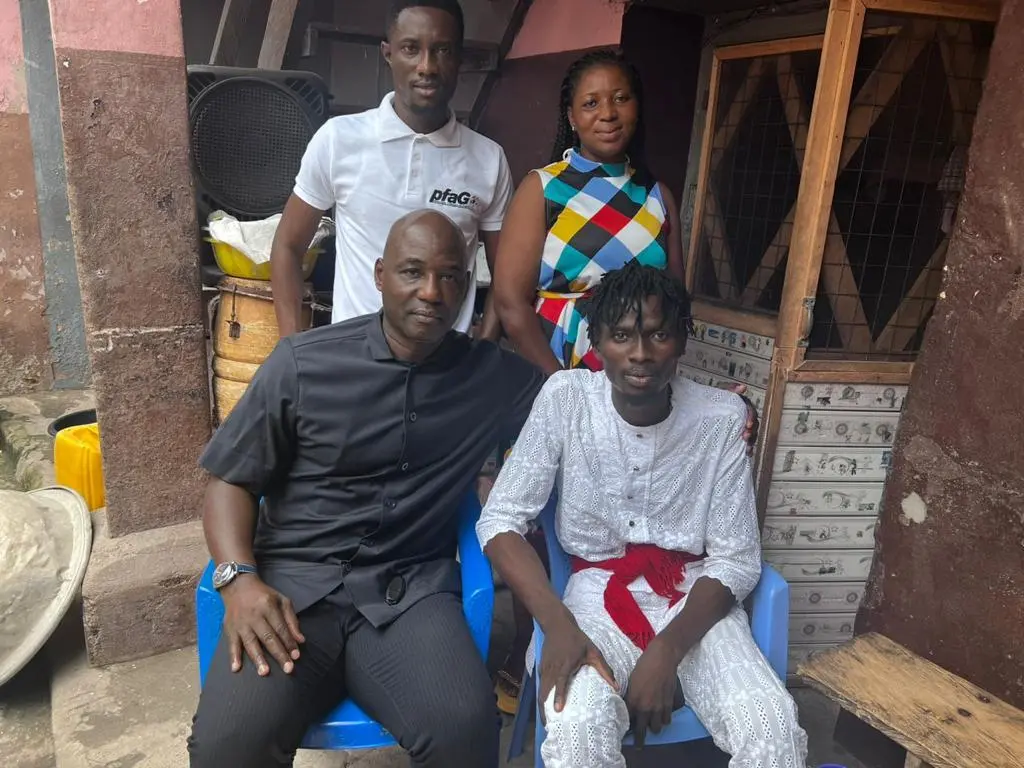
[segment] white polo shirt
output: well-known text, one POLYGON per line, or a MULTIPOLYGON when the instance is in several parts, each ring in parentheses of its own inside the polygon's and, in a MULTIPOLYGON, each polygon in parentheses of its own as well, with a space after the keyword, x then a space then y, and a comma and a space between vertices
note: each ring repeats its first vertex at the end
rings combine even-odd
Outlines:
POLYGON ((337 322, 381 310, 382 301, 373 279, 374 264, 382 255, 391 225, 402 216, 417 209, 433 208, 447 215, 462 229, 467 245, 467 268, 471 273, 466 300, 454 327, 465 332, 471 325, 476 289, 476 258, 479 231, 499 231, 512 194, 510 171, 503 151, 498 144, 457 122, 454 116, 439 130, 427 135, 417 134, 397 116, 392 105, 393 93, 388 94, 377 109, 330 119, 316 132, 305 152, 293 192, 306 203, 322 211, 335 207, 337 239, 332 321, 337 322))

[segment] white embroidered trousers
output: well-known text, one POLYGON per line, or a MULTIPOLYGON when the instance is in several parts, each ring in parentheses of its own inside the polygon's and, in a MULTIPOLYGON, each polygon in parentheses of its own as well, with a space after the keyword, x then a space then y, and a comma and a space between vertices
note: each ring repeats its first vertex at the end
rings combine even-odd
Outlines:
MULTIPOLYGON (((796 704, 753 640, 746 614, 738 605, 709 631, 677 668, 685 702, 692 708, 719 748, 732 756, 729 768, 806 768, 807 736, 798 724, 796 704)), ((590 667, 583 667, 571 683, 564 711, 556 713, 553 706, 553 690, 544 705, 548 732, 541 751, 545 768, 626 768, 620 745, 630 723, 623 696, 641 651, 618 629, 604 609, 603 592, 608 574, 590 569, 573 575, 564 600, 581 628, 601 650, 622 690, 618 694, 590 667)), ((658 633, 681 611, 686 599, 671 608, 640 579, 630 589, 658 633)))

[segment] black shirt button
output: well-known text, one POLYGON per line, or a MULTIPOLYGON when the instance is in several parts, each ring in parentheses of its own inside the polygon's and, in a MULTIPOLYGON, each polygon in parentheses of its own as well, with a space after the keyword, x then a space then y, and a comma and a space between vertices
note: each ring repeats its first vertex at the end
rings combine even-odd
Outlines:
POLYGON ((406 472, 409 468, 409 464, 408 462, 404 462, 401 466, 401 470, 406 472))
POLYGON ((393 606, 399 603, 404 596, 406 591, 405 579, 401 576, 395 576, 389 583, 385 595, 385 601, 388 605, 393 606))
POLYGON ((384 499, 384 506, 389 509, 396 508, 397 504, 394 500, 390 499, 384 499))
POLYGON ((342 566, 342 572, 343 576, 347 576, 352 570, 352 565, 349 563, 344 563, 342 566))
POLYGON ((409 414, 409 418, 410 422, 415 422, 417 419, 417 415, 414 411, 409 414))

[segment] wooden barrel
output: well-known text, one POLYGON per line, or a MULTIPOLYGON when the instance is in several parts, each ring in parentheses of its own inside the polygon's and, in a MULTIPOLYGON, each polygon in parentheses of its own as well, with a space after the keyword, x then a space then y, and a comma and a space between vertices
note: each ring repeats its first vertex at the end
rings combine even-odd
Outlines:
MULTIPOLYGON (((224 277, 218 285, 219 296, 212 330, 214 356, 213 363, 213 390, 217 420, 222 423, 242 396, 256 371, 273 349, 280 337, 274 309, 270 282, 228 277, 224 277)), ((311 326, 311 305, 308 299, 303 302, 302 329, 311 326)), ((311 286, 306 285, 304 295, 311 296, 311 286)))

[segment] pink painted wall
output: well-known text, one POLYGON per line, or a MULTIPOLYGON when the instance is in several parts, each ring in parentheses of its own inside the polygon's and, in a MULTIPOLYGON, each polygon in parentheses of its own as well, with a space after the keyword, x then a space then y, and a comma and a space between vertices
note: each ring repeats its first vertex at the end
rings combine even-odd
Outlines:
POLYGON ((19 0, 0 0, 0 113, 24 114, 28 112, 24 72, 24 65, 19 6, 19 0))
POLYGON ((617 46, 620 41, 625 3, 621 0, 534 0, 528 11, 522 27, 514 42, 508 57, 512 59, 604 46, 617 46))
MULTIPOLYGON (((70 49, 148 54, 183 58, 184 52, 180 0, 49 0, 55 49, 62 50, 70 49)), ((12 2, 16 5, 18 0, 0 0, 0 3, 12 2)))

